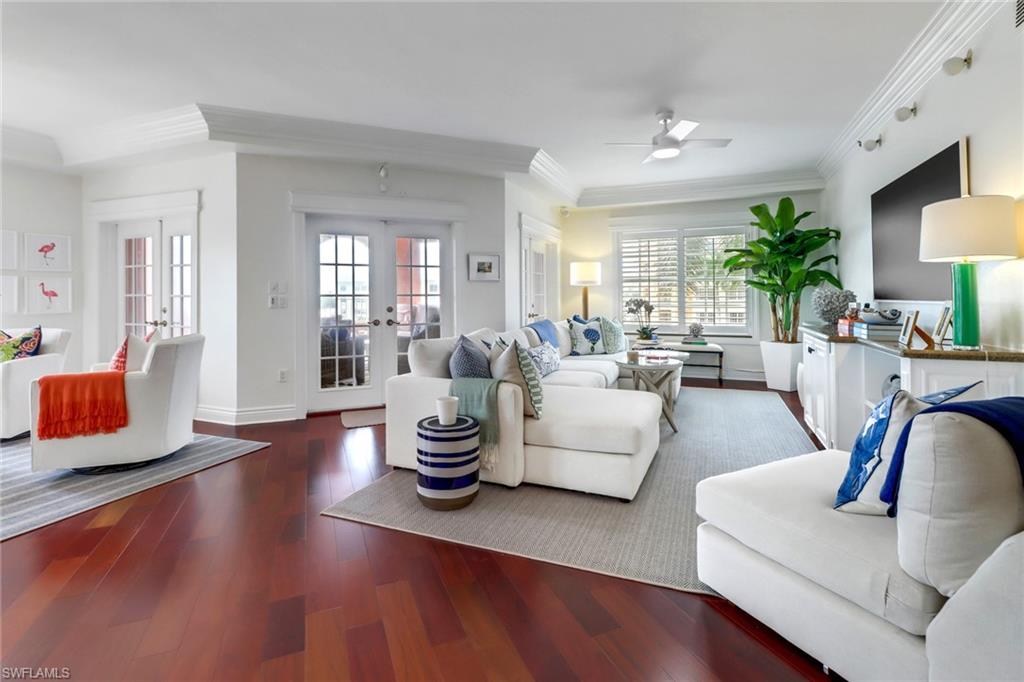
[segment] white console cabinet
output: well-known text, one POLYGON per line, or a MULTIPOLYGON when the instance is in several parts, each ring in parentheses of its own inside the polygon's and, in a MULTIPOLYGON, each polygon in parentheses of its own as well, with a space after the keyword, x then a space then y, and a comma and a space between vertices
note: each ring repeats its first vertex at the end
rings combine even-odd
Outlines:
POLYGON ((800 389, 805 422, 826 448, 851 449, 867 415, 882 397, 884 382, 893 375, 900 376, 901 387, 917 396, 980 381, 980 385, 960 396, 959 400, 972 400, 1024 394, 1024 353, 1009 351, 976 352, 907 350, 892 344, 859 341, 834 335, 809 327, 803 327, 803 351, 800 389))

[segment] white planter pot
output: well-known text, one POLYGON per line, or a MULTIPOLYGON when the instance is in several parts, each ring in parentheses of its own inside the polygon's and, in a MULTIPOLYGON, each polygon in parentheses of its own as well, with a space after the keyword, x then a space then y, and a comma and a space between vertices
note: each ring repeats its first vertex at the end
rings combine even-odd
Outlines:
POLYGON ((768 388, 783 391, 794 391, 797 387, 797 367, 802 356, 802 343, 786 343, 766 341, 761 341, 760 345, 766 381, 768 388))

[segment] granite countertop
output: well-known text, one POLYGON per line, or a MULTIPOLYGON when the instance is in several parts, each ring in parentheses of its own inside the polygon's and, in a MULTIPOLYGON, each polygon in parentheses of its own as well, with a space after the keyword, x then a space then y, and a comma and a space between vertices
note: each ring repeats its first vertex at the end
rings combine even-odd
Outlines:
POLYGON ((920 348, 907 348, 895 342, 862 339, 850 336, 838 336, 835 326, 820 324, 802 324, 799 329, 805 334, 817 337, 833 343, 858 343, 867 347, 899 357, 934 359, 964 360, 1004 362, 1024 362, 1024 352, 995 346, 985 346, 980 350, 955 350, 947 345, 932 349, 920 348))

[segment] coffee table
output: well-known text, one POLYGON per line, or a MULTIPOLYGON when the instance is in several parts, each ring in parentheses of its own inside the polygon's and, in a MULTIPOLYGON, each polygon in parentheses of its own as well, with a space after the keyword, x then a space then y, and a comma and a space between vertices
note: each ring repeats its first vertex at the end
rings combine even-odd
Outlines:
POLYGON ((620 368, 628 370, 632 372, 635 390, 645 390, 660 396, 662 400, 662 413, 674 432, 679 432, 674 419, 675 394, 671 381, 677 370, 681 369, 684 360, 688 357, 688 353, 674 352, 672 358, 661 360, 652 360, 642 355, 637 362, 629 362, 624 354, 617 358, 616 363, 620 368))

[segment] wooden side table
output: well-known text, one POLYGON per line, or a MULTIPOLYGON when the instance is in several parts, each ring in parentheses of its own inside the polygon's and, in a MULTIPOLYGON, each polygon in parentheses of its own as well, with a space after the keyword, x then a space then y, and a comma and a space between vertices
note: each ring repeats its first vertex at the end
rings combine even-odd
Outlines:
POLYGON ((615 362, 620 368, 632 371, 635 390, 646 390, 660 396, 662 400, 662 413, 675 433, 679 431, 674 419, 675 394, 672 380, 676 371, 680 370, 687 355, 686 353, 676 353, 676 357, 672 359, 653 361, 643 356, 636 362, 630 362, 624 358, 619 359, 615 362))
POLYGON ((447 426, 441 425, 437 416, 426 417, 417 423, 417 495, 422 504, 431 509, 445 511, 457 509, 467 506, 476 498, 479 488, 479 422, 471 417, 459 415, 453 425, 447 426))

